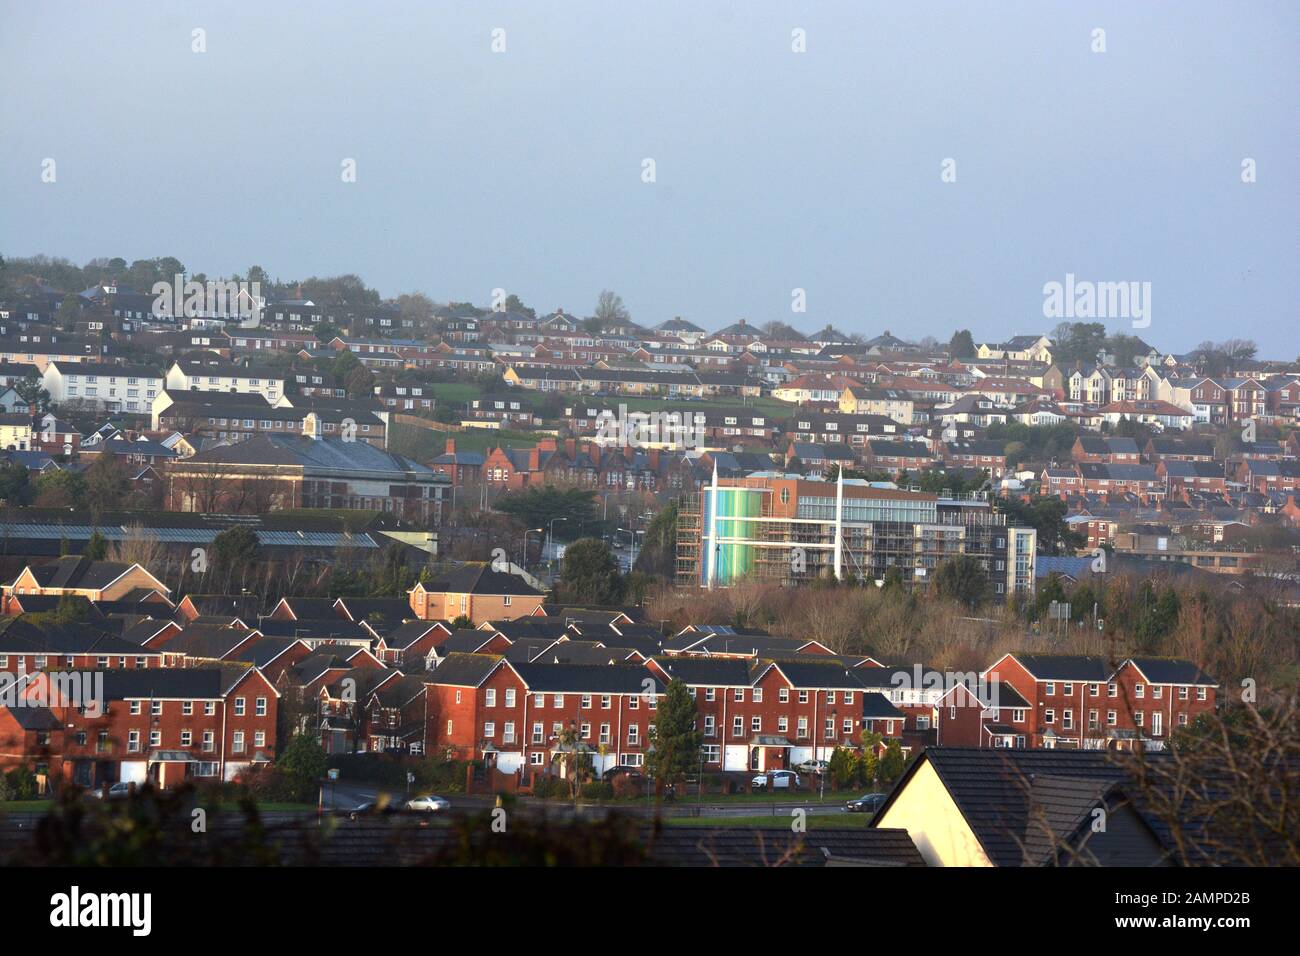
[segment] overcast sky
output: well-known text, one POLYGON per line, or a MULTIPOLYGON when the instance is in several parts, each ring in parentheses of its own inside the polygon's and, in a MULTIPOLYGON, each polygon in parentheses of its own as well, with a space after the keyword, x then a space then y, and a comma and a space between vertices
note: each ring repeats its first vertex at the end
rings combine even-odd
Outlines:
MULTIPOLYGON (((409 291, 484 304, 499 286, 539 309, 590 313, 602 286, 618 290, 636 320, 650 325, 679 314, 711 329, 740 318, 917 338, 969 327, 978 339, 1045 330, 1043 284, 1066 279, 1151 282, 1151 326, 1136 332, 1156 346, 1183 352, 1205 339, 1255 338, 1265 356, 1297 356, 1300 101, 1300 6, 1293 2, 952 3, 578 2, 37 2, 0 0, 0 254, 139 258, 170 254, 213 277, 260 264, 279 279, 356 272, 387 296, 409 291), (792 289, 806 290, 807 313, 792 313, 792 289), (1242 160, 1254 159, 1257 182, 1242 183, 1242 160), (792 52, 794 29, 806 30, 806 53, 792 52), (356 160, 356 182, 342 182, 343 160, 356 160), (56 182, 42 182, 43 160, 55 159, 56 182), (195 28, 205 30, 206 53, 193 52, 195 28), (504 29, 505 53, 491 50, 495 28, 504 29), (654 159, 655 182, 642 181, 645 159, 654 159), (941 181, 951 157, 957 181, 941 181)), ((1120 317, 1111 331, 1135 331, 1120 317)))

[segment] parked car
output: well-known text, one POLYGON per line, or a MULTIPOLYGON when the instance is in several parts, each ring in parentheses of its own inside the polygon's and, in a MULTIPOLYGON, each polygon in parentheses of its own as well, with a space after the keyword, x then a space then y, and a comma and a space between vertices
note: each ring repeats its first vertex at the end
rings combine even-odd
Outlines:
POLYGON ((827 772, 829 768, 829 762, 822 760, 807 760, 795 766, 795 770, 801 773, 812 774, 819 774, 827 772))
POLYGON ((123 799, 129 797, 135 786, 129 782, 118 782, 113 784, 108 788, 107 793, 102 789, 97 789, 93 791, 96 797, 102 799, 106 797, 111 800, 116 799, 123 799))
POLYGON ((848 812, 863 812, 874 813, 879 810, 885 801, 886 793, 868 793, 859 798, 848 801, 845 808, 848 812))
POLYGON ((751 783, 754 789, 766 789, 770 783, 772 789, 791 789, 800 786, 800 777, 792 771, 784 770, 778 770, 765 774, 759 774, 752 779, 751 783))
POLYGON ((409 811, 428 813, 437 813, 449 811, 452 806, 447 799, 434 795, 424 795, 407 800, 404 808, 409 811))

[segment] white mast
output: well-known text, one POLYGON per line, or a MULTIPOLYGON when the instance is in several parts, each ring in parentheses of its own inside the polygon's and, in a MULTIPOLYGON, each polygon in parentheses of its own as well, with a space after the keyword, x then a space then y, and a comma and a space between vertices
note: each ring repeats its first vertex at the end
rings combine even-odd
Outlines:
POLYGON ((715 457, 713 461, 713 466, 709 512, 709 522, 705 539, 707 543, 706 566, 706 587, 712 590, 716 569, 716 546, 715 542, 717 522, 718 492, 718 471, 715 457))
POLYGON ((843 517, 843 465, 840 464, 837 481, 835 526, 834 531, 834 572, 836 580, 842 580, 842 561, 843 539, 842 533, 843 517))

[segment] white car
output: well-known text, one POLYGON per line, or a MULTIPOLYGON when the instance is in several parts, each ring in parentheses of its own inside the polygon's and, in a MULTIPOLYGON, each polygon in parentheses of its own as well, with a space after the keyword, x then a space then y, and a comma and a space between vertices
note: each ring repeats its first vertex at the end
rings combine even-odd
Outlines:
POLYGON ((754 777, 751 782, 753 788, 758 789, 766 788, 770 782, 772 789, 791 789, 800 785, 800 778, 796 773, 786 770, 779 770, 764 774, 760 774, 754 777))
MULTIPOLYGON (((134 788, 134 784, 127 782, 118 782, 112 784, 107 791, 107 799, 123 799, 129 797, 134 788)), ((97 789, 93 791, 96 797, 102 799, 106 796, 102 789, 97 789)))
POLYGON ((432 813, 447 812, 451 806, 449 801, 439 796, 426 795, 413 798, 406 802, 405 809, 409 811, 432 813))
POLYGON ((815 774, 828 772, 829 768, 828 762, 823 760, 808 760, 796 765, 795 769, 802 773, 815 774))

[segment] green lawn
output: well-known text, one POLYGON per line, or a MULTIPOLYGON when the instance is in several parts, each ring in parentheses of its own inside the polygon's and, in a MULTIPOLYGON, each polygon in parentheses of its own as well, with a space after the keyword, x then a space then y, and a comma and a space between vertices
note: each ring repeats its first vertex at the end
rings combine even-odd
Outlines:
POLYGON ((0 801, 0 812, 44 812, 50 808, 52 801, 48 799, 38 800, 20 800, 0 801))

